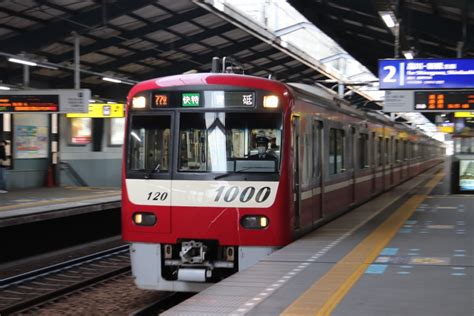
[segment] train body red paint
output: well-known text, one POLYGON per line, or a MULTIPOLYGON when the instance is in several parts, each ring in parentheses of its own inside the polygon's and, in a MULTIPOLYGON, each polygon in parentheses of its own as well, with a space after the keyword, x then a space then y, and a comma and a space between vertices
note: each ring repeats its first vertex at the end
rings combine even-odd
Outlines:
POLYGON ((167 77, 146 81, 135 86, 128 96, 126 138, 123 165, 123 198, 122 217, 123 239, 131 243, 132 267, 136 282, 139 288, 180 291, 198 291, 221 279, 246 268, 274 250, 287 244, 332 218, 408 179, 443 159, 441 144, 415 131, 389 121, 383 115, 365 113, 355 110, 324 88, 295 84, 285 84, 275 81, 242 75, 210 73, 167 77))

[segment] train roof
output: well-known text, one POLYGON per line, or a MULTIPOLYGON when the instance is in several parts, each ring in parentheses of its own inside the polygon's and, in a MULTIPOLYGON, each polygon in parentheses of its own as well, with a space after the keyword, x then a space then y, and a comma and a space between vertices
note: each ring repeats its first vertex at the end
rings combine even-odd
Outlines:
POLYGON ((380 122, 380 123, 393 125, 393 122, 384 115, 380 113, 376 112, 371 112, 363 111, 354 107, 350 102, 339 97, 336 92, 321 85, 310 85, 299 83, 288 83, 289 86, 298 94, 303 97, 312 98, 316 97, 319 101, 323 101, 323 105, 329 108, 354 116, 354 115, 362 119, 375 120, 380 122))

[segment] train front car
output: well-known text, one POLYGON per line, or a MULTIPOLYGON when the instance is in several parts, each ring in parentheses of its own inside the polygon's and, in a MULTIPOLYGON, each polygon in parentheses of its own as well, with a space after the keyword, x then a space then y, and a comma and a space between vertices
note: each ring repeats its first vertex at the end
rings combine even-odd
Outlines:
POLYGON ((289 153, 284 150, 286 142, 285 113, 291 100, 285 85, 267 79, 231 74, 196 74, 161 78, 144 82, 132 88, 128 100, 126 142, 123 167, 123 198, 122 217, 123 239, 131 243, 132 271, 138 288, 178 291, 200 291, 213 283, 253 264, 276 248, 288 243, 291 237, 291 228, 288 208, 284 207, 291 193, 284 184, 289 178, 285 171, 289 153))

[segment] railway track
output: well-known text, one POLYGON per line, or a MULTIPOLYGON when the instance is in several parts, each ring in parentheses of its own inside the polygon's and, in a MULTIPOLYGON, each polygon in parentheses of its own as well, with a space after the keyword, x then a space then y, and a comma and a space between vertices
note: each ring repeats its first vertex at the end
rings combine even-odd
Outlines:
POLYGON ((130 271, 130 262, 128 250, 128 245, 118 247, 114 248, 64 262, 19 275, 0 280, 0 315, 7 315, 48 301, 87 286, 118 275, 126 273, 130 271))

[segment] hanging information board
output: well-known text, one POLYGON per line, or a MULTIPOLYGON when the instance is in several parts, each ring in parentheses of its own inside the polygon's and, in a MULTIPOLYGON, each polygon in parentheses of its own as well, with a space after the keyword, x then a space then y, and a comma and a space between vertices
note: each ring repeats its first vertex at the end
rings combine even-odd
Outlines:
POLYGON ((0 113, 18 112, 23 113, 33 113, 37 112, 48 113, 68 113, 87 112, 91 93, 89 89, 60 89, 56 90, 20 90, 2 91, 0 94, 0 113))
POLYGON ((451 89, 474 88, 474 59, 413 59, 409 60, 405 59, 384 59, 379 61, 379 66, 378 71, 380 82, 380 89, 451 89))

